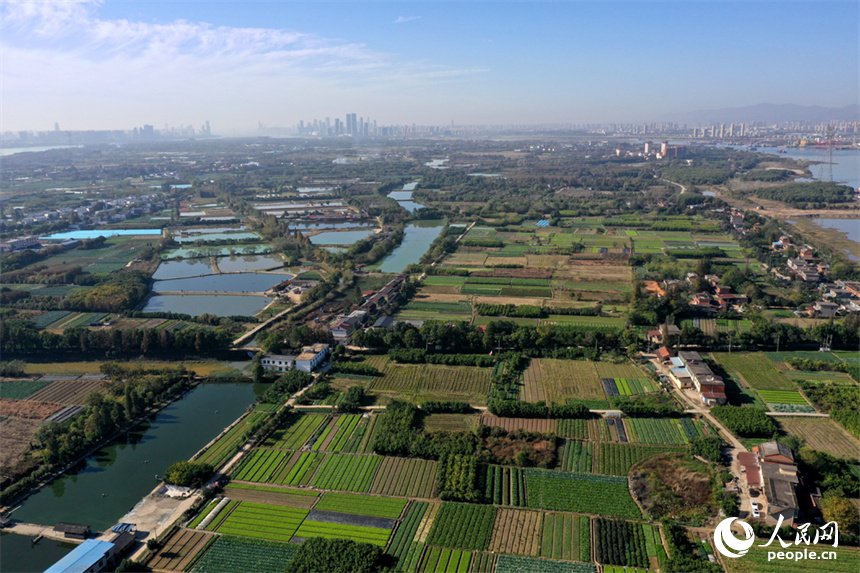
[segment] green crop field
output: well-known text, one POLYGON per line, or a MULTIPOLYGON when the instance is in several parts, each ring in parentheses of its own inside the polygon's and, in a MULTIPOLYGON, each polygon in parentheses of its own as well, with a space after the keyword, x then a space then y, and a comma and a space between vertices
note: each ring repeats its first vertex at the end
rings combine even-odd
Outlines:
POLYGON ((547 513, 544 517, 541 541, 540 557, 551 559, 587 562, 591 562, 591 539, 590 520, 587 516, 547 513))
POLYGON ((631 496, 628 487, 627 479, 622 477, 543 470, 534 468, 525 469, 528 503, 529 507, 560 511, 568 511, 619 517, 640 518, 641 512, 631 496))
POLYGON ((372 455, 334 454, 328 454, 311 482, 313 486, 319 489, 364 492, 369 490, 374 475, 381 461, 381 457, 372 455))
POLYGON ((671 418, 629 418, 623 420, 629 442, 634 443, 678 445, 683 445, 698 437, 709 435, 707 426, 699 420, 693 420, 686 418, 675 419, 671 418))
POLYGON ((266 439, 263 445, 266 447, 287 450, 298 450, 328 418, 324 415, 304 414, 299 413, 288 417, 282 426, 266 439))
POLYGON ((400 496, 426 499, 433 497, 436 482, 437 470, 437 462, 429 460, 385 456, 382 461, 371 485, 369 492, 375 494, 400 496))
MULTIPOLYGON (((632 466, 642 460, 660 453, 678 451, 679 448, 666 446, 607 443, 598 443, 594 451, 592 471, 597 474, 601 474, 621 476, 627 476, 632 466)), ((582 470, 569 470, 573 472, 582 470)))
POLYGON ((412 545, 429 504, 425 502, 413 502, 410 506, 404 518, 397 528, 387 551, 396 561, 397 565, 402 566, 408 552, 412 545))
POLYGON ((23 399, 49 384, 51 382, 36 380, 13 380, 0 382, 0 398, 19 399, 23 399))
POLYGON ((444 502, 441 507, 435 519, 427 541, 428 544, 461 549, 482 550, 488 549, 496 516, 496 508, 489 506, 472 505, 444 502))
POLYGON ((368 543, 384 547, 387 543, 392 530, 374 527, 305 520, 294 534, 298 537, 321 537, 331 539, 347 539, 362 543, 368 543))
POLYGON ((289 542, 302 522, 308 514, 308 510, 248 502, 240 502, 214 530, 220 533, 279 542, 289 542))
POLYGON ((446 548, 434 547, 430 547, 425 553, 418 569, 418 573, 468 573, 472 558, 472 552, 446 548))
POLYGON ((368 382, 367 389, 371 392, 393 393, 399 398, 417 401, 438 400, 451 400, 482 404, 486 403, 493 369, 467 366, 451 366, 431 364, 398 364, 391 361, 385 356, 370 356, 365 362, 383 373, 383 377, 376 377, 368 382))
POLYGON ((484 485, 484 502, 499 505, 526 506, 523 468, 513 468, 494 465, 485 466, 485 472, 481 472, 481 480, 484 485))
POLYGON ((251 454, 247 456, 240 466, 231 473, 231 478, 237 480, 243 481, 260 482, 264 483, 270 481, 274 473, 278 468, 286 456, 286 452, 275 450, 255 449, 251 454))
POLYGON ((309 484, 318 467, 324 458, 324 454, 313 452, 294 452, 271 481, 274 483, 296 486, 305 486, 309 484))
POLYGON ((388 498, 366 495, 360 495, 326 492, 316 505, 315 509, 394 519, 398 519, 406 506, 408 499, 388 498))
POLYGON ((590 563, 579 563, 547 560, 533 557, 516 556, 508 555, 499 555, 496 560, 496 565, 493 573, 597 573, 597 567, 590 563))
POLYGON ((590 473, 592 470, 593 454, 593 448, 594 444, 590 442, 583 442, 575 440, 566 440, 559 455, 559 469, 566 471, 573 472, 590 473))
POLYGON ((793 382, 779 372, 765 354, 759 353, 714 353, 714 356, 727 371, 739 374, 747 384, 758 390, 795 390, 796 386, 793 382))
POLYGON ((556 433, 559 437, 566 438, 582 439, 584 440, 589 438, 587 420, 583 419, 562 419, 557 421, 557 426, 556 433))
POLYGON ((272 571, 281 570, 294 556, 298 549, 297 545, 239 538, 227 536, 219 536, 193 568, 191 573, 223 573, 227 571, 241 571, 247 573, 268 573, 272 571))
POLYGON ((795 404, 807 405, 808 403, 798 391, 786 390, 759 390, 758 392, 762 399, 764 401, 768 403, 795 404))

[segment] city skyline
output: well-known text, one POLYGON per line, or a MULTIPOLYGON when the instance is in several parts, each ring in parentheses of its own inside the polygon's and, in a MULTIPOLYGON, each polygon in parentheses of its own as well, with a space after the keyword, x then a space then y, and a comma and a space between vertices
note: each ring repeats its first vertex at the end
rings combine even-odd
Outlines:
POLYGON ((51 130, 56 122, 69 130, 124 129, 143 124, 201 125, 209 119, 221 135, 255 132, 259 124, 293 126, 302 121, 326 118, 338 109, 376 119, 380 124, 473 125, 655 122, 675 114, 764 103, 842 107, 858 102, 857 4, 852 2, 734 3, 717 2, 543 3, 280 3, 188 2, 182 3, 84 2, 3 2, 2 131, 51 130))

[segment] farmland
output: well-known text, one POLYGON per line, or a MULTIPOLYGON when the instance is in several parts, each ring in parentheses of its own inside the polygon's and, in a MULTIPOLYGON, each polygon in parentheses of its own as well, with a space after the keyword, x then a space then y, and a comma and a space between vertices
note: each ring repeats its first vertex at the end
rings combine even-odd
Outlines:
POLYGON ((712 353, 718 362, 728 371, 740 375, 749 386, 759 390, 796 390, 796 385, 780 373, 764 353, 712 353))
POLYGON ((853 573, 860 569, 860 549, 853 547, 834 547, 830 545, 792 546, 784 551, 805 550, 814 551, 819 555, 824 551, 832 551, 836 553, 835 559, 804 559, 800 562, 790 561, 786 559, 768 559, 768 550, 757 546, 767 543, 767 539, 757 539, 753 548, 741 559, 725 559, 727 573, 784 573, 791 572, 816 573, 853 573))
POLYGON ((217 467, 235 453, 236 450, 243 441, 243 435, 247 427, 264 418, 267 414, 260 412, 252 412, 219 437, 217 441, 215 442, 198 457, 196 461, 211 464, 217 467))
POLYGON ((504 553, 535 556, 539 554, 541 546, 541 541, 540 537, 543 518, 543 514, 536 511, 508 509, 499 509, 488 550, 497 553, 504 553))
POLYGON ((326 416, 322 415, 304 414, 295 414, 290 416, 285 422, 283 426, 277 430, 264 442, 263 446, 277 449, 292 450, 298 450, 314 433, 326 420, 326 416))
POLYGON ((484 484, 483 493, 485 503, 490 503, 498 505, 526 506, 526 497, 524 476, 522 468, 513 468, 494 465, 488 465, 485 469, 481 479, 484 484))
POLYGON ((436 516, 430 534, 427 539, 427 544, 460 549, 467 549, 484 551, 488 549, 490 542, 497 511, 495 507, 444 502, 436 516))
POLYGON ((315 510, 323 510, 394 519, 398 519, 406 506, 407 500, 403 499, 378 497, 374 496, 345 494, 326 492, 315 506, 315 510))
POLYGON ((49 382, 40 380, 11 380, 0 382, 0 398, 16 399, 20 400, 25 398, 49 384, 49 382))
POLYGON ((152 555, 147 562, 147 566, 154 569, 182 571, 186 569, 205 548, 217 538, 210 533, 179 529, 166 540, 161 548, 152 555))
POLYGON ((597 569, 593 564, 587 563, 577 563, 558 561, 552 561, 538 558, 506 555, 499 555, 496 560, 495 573, 597 573, 597 569))
POLYGON ((297 486, 305 486, 309 484, 311 479, 324 458, 324 454, 313 452, 294 452, 273 478, 272 481, 279 484, 297 486))
POLYGON ((232 479, 255 482, 266 482, 270 481, 275 471, 284 459, 286 452, 275 450, 255 449, 248 457, 247 455, 242 463, 231 475, 232 479))
POLYGON ((419 573, 468 573, 472 558, 472 552, 468 551, 454 550, 446 548, 430 547, 425 553, 418 570, 419 573))
POLYGON ((423 518, 429 506, 426 502, 413 502, 410 506, 403 520, 397 528, 388 549, 387 553, 395 558, 398 564, 401 568, 416 537, 423 518))
POLYGON ((564 438, 581 439, 589 439, 588 422, 586 419, 563 419, 557 421, 556 428, 557 435, 564 438))
POLYGON ((513 432, 519 429, 523 429, 529 432, 546 433, 554 432, 556 427, 556 419, 550 419, 509 418, 498 417, 488 413, 481 414, 480 422, 482 425, 498 427, 502 428, 509 432, 513 432))
POLYGON ((545 513, 544 518, 541 539, 540 557, 557 560, 576 561, 591 562, 591 540, 590 517, 558 513, 545 513))
MULTIPOLYGON (((548 402, 564 403, 568 399, 573 399, 606 403, 606 397, 602 388, 595 363, 582 361, 567 361, 552 359, 534 359, 539 365, 539 376, 533 374, 532 383, 534 388, 543 387, 543 394, 548 402)), ((537 390, 526 389, 526 395, 533 395, 537 390)))
POLYGON ((313 521, 309 518, 303 522, 295 533, 297 537, 307 538, 318 537, 333 539, 349 539, 361 543, 368 543, 384 547, 387 543, 391 533, 391 529, 325 521, 313 521))
POLYGON ((627 433, 628 441, 632 443, 683 445, 698 437, 709 435, 710 430, 702 421, 686 418, 675 419, 671 418, 630 418, 623 421, 623 425, 627 433))
POLYGON ((240 502, 230 511, 226 508, 222 510, 224 517, 219 515, 214 522, 214 530, 220 533, 279 542, 289 542, 302 522, 308 514, 308 510, 286 507, 275 506, 250 502, 240 502))
POLYGON ((311 485, 315 488, 357 492, 367 492, 370 487, 373 477, 380 463, 380 456, 344 454, 327 454, 317 473, 311 481, 311 485))
POLYGON ((814 449, 826 452, 837 457, 860 458, 860 442, 832 420, 823 418, 793 417, 784 416, 778 418, 778 422, 784 431, 802 438, 808 446, 814 449))
POLYGON ((542 470, 528 467, 525 471, 529 507, 559 511, 566 511, 611 516, 637 518, 641 517, 641 511, 631 497, 626 478, 611 476, 542 470))
POLYGON ((58 380, 51 382, 46 386, 29 395, 27 399, 32 400, 48 402, 53 402, 70 405, 84 405, 88 394, 92 392, 97 392, 101 390, 106 380, 100 375, 89 379, 86 375, 74 380, 58 380))
POLYGON ((374 378, 366 384, 369 392, 386 394, 390 393, 398 398, 416 401, 439 400, 453 400, 481 404, 486 403, 490 387, 491 369, 467 366, 451 366, 431 364, 396 364, 384 356, 372 356, 365 360, 367 364, 382 372, 383 376, 374 378))
POLYGON ((253 485, 236 482, 232 482, 225 487, 225 494, 232 500, 249 502, 305 509, 311 509, 317 500, 318 492, 301 489, 290 489, 283 487, 253 485))
POLYGON ((437 463, 435 461, 385 456, 382 461, 369 490, 373 494, 401 496, 426 499, 433 497, 436 480, 437 463))
MULTIPOLYGON (((647 568, 649 564, 649 555, 646 547, 645 536, 641 524, 618 520, 613 520, 598 518, 595 522, 595 560, 599 563, 606 564, 647 568)), ((649 530, 649 536, 653 542, 653 537, 649 530)))
MULTIPOLYGON (((250 572, 267 572, 281 569, 291 560, 298 549, 298 545, 252 540, 227 536, 219 536, 193 568, 193 573, 221 573, 239 570, 250 572)), ((186 570, 182 567, 176 567, 175 570, 186 570)), ((168 566, 163 569, 173 569, 168 566)))
POLYGON ((662 446, 632 445, 608 443, 599 443, 596 448, 593 458, 592 471, 597 474, 624 476, 628 474, 632 466, 642 460, 657 454, 669 451, 677 451, 677 448, 662 446))

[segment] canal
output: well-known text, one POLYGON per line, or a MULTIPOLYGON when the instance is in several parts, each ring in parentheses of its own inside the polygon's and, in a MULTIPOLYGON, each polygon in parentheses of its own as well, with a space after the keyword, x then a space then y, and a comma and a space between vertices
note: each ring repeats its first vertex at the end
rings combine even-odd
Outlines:
MULTIPOLYGON (((188 459, 243 413, 255 398, 254 384, 212 383, 199 386, 114 442, 98 451, 61 477, 27 499, 10 517, 15 520, 52 526, 62 521, 89 525, 93 530, 102 531, 111 527, 158 484, 156 476, 162 476, 169 465, 177 461, 188 459)), ((0 551, 6 553, 1 544, 0 551)))

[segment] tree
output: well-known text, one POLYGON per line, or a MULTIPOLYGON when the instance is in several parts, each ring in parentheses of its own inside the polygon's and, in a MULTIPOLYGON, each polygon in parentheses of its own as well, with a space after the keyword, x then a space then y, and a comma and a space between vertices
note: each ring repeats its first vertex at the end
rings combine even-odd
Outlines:
POLYGON ((181 461, 173 464, 166 470, 164 477, 165 483, 187 487, 201 487, 205 482, 214 473, 214 467, 210 464, 195 462, 181 461))
POLYGON ((821 502, 822 511, 825 521, 835 521, 839 524, 840 531, 856 532, 860 524, 860 520, 856 507, 846 498, 834 492, 827 492, 824 496, 821 502))

